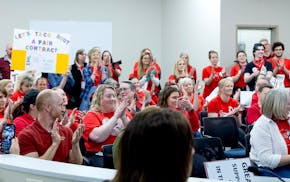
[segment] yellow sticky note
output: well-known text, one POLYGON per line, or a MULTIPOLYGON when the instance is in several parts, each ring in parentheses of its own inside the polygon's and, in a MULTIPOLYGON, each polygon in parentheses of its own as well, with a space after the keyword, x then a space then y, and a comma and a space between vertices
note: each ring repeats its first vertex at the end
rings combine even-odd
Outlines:
POLYGON ((11 61, 12 61, 11 66, 11 70, 25 70, 26 62, 26 50, 12 50, 12 54, 11 61))
POLYGON ((56 57, 56 73, 63 74, 64 74, 68 71, 67 70, 69 63, 69 55, 67 54, 57 54, 56 57))

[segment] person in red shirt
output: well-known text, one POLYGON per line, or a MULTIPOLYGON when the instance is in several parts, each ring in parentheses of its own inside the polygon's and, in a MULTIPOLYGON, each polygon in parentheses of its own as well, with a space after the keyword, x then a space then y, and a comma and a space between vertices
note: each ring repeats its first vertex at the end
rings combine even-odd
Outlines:
POLYGON ((252 96, 251 103, 251 105, 258 103, 258 91, 260 86, 264 84, 271 84, 269 80, 270 79, 267 79, 265 75, 258 75, 257 80, 255 86, 255 90, 252 96))
POLYGON ((246 51, 238 51, 236 55, 237 60, 235 65, 231 68, 230 75, 232 78, 234 82, 234 86, 233 93, 235 93, 239 88, 241 91, 245 91, 247 86, 244 80, 244 71, 246 66, 248 62, 247 60, 247 56, 245 52, 246 51))
POLYGON ((178 89, 170 86, 165 88, 164 89, 160 94, 160 96, 157 105, 162 108, 168 108, 182 112, 184 116, 188 119, 189 123, 190 123, 194 138, 195 137, 201 137, 201 135, 198 130, 199 130, 200 126, 200 122, 198 113, 194 110, 194 108, 187 97, 180 97, 180 94, 178 89))
POLYGON ((36 89, 31 89, 24 97, 22 105, 24 112, 24 114, 15 118, 13 122, 15 124, 16 128, 16 136, 18 136, 21 131, 29 125, 33 123, 35 120, 37 116, 37 110, 35 104, 36 98, 39 93, 40 92, 36 89))
POLYGON ((187 72, 190 78, 194 80, 196 83, 197 76, 196 72, 196 68, 190 65, 189 62, 189 55, 186 53, 181 53, 179 57, 183 60, 184 60, 187 67, 187 72))
POLYGON ((204 110, 204 106, 206 102, 202 95, 199 95, 198 90, 198 85, 199 83, 194 84, 194 80, 193 80, 189 78, 183 78, 179 80, 179 84, 184 97, 187 97, 192 105, 195 111, 196 111, 199 113, 204 110))
POLYGON ((258 101, 259 102, 255 103, 248 108, 247 107, 246 120, 248 124, 252 124, 262 115, 261 110, 262 104, 264 100, 265 96, 268 92, 269 90, 273 88, 273 86, 271 84, 265 83, 261 85, 260 85, 257 93, 258 97, 258 101))
POLYGON ((63 100, 56 92, 52 90, 47 89, 40 92, 36 100, 36 107, 38 112, 37 116, 37 120, 32 124, 28 126, 20 132, 19 136, 20 154, 22 155, 49 160, 64 162, 68 162, 78 164, 82 164, 83 160, 80 150, 79 143, 83 130, 84 126, 81 124, 79 125, 77 130, 73 133, 70 129, 59 124, 59 117, 63 114, 64 110, 63 104, 63 100))
POLYGON ((173 84, 177 84, 179 79, 187 77, 189 77, 189 76, 187 72, 187 66, 184 60, 182 59, 178 59, 175 64, 173 72, 174 73, 170 75, 168 79, 169 82, 173 84))
POLYGON ((97 152, 101 152, 102 145, 113 144, 116 138, 124 127, 128 124, 130 120, 127 116, 126 109, 130 104, 126 101, 120 102, 117 108, 117 97, 115 91, 113 87, 109 85, 104 84, 99 86, 94 95, 92 100, 90 109, 85 116, 83 120, 85 127, 83 137, 87 153, 86 155, 89 159, 92 165, 98 167, 103 167, 103 157, 97 152))
POLYGON ((31 76, 28 74, 23 74, 25 75, 21 75, 19 79, 19 84, 16 91, 15 91, 11 97, 11 99, 14 103, 15 102, 20 99, 22 99, 27 92, 32 88, 33 84, 33 80, 32 76, 31 76))
POLYGON ((224 68, 220 66, 218 66, 218 53, 215 51, 211 50, 210 52, 209 50, 209 59, 211 63, 211 65, 204 68, 203 67, 202 74, 202 79, 205 83, 205 85, 203 93, 203 97, 205 98, 210 95, 211 92, 218 86, 218 82, 224 77, 226 76, 226 73, 224 68))
MULTIPOLYGON (((290 81, 289 76, 290 76, 289 72, 290 66, 290 60, 283 57, 283 55, 285 48, 283 43, 279 42, 275 42, 274 44, 273 42, 272 50, 274 54, 274 56, 268 60, 272 63, 273 75, 279 82, 280 78, 282 81, 284 78, 284 81, 282 85, 285 87, 290 87, 290 81)), ((277 87, 279 86, 278 84, 277 87)), ((280 86, 281 88, 281 85, 280 86)))
MULTIPOLYGON (((135 115, 137 113, 144 109, 144 105, 142 105, 138 103, 139 98, 138 97, 136 93, 136 88, 134 84, 130 81, 122 81, 118 89, 118 98, 120 102, 126 101, 130 104, 129 105, 127 108, 127 113, 131 114, 130 115, 130 118, 133 118, 135 115)), ((142 103, 144 104, 144 102, 142 103)), ((144 98, 143 99, 144 101, 144 98)))
POLYGON ((144 51, 141 55, 138 64, 134 66, 134 70, 133 73, 131 73, 129 77, 131 78, 135 77, 139 79, 140 85, 143 89, 145 89, 149 91, 154 102, 157 102, 160 89, 160 68, 153 59, 152 54, 146 51, 144 51))
POLYGON ((239 102, 231 97, 233 90, 233 86, 234 84, 232 78, 228 77, 221 80, 218 85, 219 89, 219 93, 217 97, 213 98, 208 104, 208 117, 219 117, 234 116, 238 116, 238 126, 241 126, 242 122, 241 121, 241 115, 239 111, 241 110, 241 105, 239 105, 239 102))

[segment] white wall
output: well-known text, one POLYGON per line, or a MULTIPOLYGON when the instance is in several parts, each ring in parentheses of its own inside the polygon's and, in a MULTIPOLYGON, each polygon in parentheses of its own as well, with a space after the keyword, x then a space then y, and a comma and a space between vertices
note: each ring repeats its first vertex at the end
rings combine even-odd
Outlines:
POLYGON ((145 47, 149 47, 153 52, 157 60, 162 60, 162 55, 161 51, 162 45, 161 39, 162 31, 162 0, 148 0, 144 1, 140 0, 124 0, 120 1, 108 0, 87 0, 83 1, 59 0, 53 0, 47 1, 41 0, 37 1, 33 0, 25 0, 27 1, 17 0, 7 1, 1 0, 0 23, 1 21, 0 48, 0 56, 4 55, 6 43, 12 41, 13 28, 17 28, 28 29, 30 20, 35 20, 74 21, 97 22, 99 21, 112 22, 113 30, 113 47, 112 45, 114 59, 117 60, 122 59, 123 63, 122 65, 123 71, 121 79, 127 79, 129 74, 133 68, 133 63, 138 59, 141 50, 145 47))
POLYGON ((290 57, 289 53, 290 45, 290 41, 289 36, 290 28, 289 21, 290 13, 289 9, 290 5, 290 1, 288 0, 229 0, 221 0, 221 58, 226 66, 231 66, 235 57, 236 47, 236 25, 278 25, 279 32, 277 41, 281 41, 285 44, 286 52, 289 52, 284 56, 290 57))
POLYGON ((219 53, 220 47, 220 0, 172 0, 168 1, 163 1, 163 17, 162 56, 163 59, 161 64, 162 68, 162 74, 168 78, 168 75, 173 73, 173 67, 181 52, 188 52, 190 59, 190 63, 197 68, 199 80, 201 77, 201 72, 202 68, 209 64, 208 55, 208 50, 217 50, 219 53))

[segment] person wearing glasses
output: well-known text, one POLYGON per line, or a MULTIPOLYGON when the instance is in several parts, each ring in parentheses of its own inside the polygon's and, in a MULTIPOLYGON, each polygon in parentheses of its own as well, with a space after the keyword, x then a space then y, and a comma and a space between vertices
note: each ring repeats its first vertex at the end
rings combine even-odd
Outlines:
POLYGON ((273 54, 274 56, 268 60, 272 63, 273 72, 273 76, 278 80, 282 79, 281 80, 281 81, 284 79, 284 87, 290 87, 290 81, 289 76, 290 76, 289 72, 290 68, 290 60, 284 57, 283 55, 285 48, 283 43, 279 42, 274 42, 272 48, 273 54))
POLYGON ((93 96, 91 104, 90 109, 85 116, 83 120, 85 127, 83 134, 84 143, 86 148, 86 157, 89 158, 91 165, 97 167, 103 167, 103 157, 101 152, 103 145, 113 144, 116 138, 120 133, 123 128, 126 127, 130 120, 127 116, 126 109, 130 104, 126 101, 122 101, 118 104, 115 90, 111 85, 103 84, 98 87, 93 96))

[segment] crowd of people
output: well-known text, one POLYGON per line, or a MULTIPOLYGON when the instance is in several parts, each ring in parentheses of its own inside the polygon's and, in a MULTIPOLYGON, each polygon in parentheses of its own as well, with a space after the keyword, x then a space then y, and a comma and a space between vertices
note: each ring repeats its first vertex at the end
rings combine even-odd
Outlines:
POLYGON ((100 47, 94 47, 87 52, 83 49, 78 50, 75 55, 74 64, 70 66, 65 74, 43 73, 37 78, 32 70, 19 74, 17 86, 10 79, 10 70, 9 65, 11 61, 12 45, 8 44, 6 50, 6 55, 0 59, 0 70, 1 74, 0 87, 0 128, 7 123, 14 123, 16 127, 16 139, 13 140, 10 153, 12 153, 49 160, 79 164, 83 164, 83 157, 88 158, 92 166, 103 167, 102 145, 113 144, 119 136, 118 172, 113 181, 136 181, 133 179, 142 176, 144 181, 170 179, 177 181, 185 181, 190 173, 193 142, 192 138, 203 137, 200 131, 200 112, 207 112, 209 117, 235 117, 239 128, 239 139, 243 144, 245 134, 248 130, 241 126, 246 125, 254 125, 251 134, 251 148, 250 157, 256 164, 273 169, 285 167, 289 170, 290 162, 290 148, 288 114, 290 110, 289 92, 282 89, 290 86, 290 60, 283 57, 284 45, 280 42, 272 43, 272 52, 268 40, 264 39, 253 45, 253 60, 249 62, 246 53, 241 50, 237 52, 235 62, 228 75, 224 67, 220 66, 218 52, 211 50, 208 54, 210 65, 202 69, 202 81, 198 81, 196 68, 190 64, 188 53, 181 53, 174 65, 174 69, 163 86, 160 81, 162 69, 154 57, 151 50, 146 48, 141 51, 139 59, 135 63, 127 80, 118 80, 123 71, 119 62, 114 62, 111 53, 107 50, 102 51, 100 47), (247 90, 253 92, 250 102, 250 107, 246 108, 240 103, 240 93, 247 90), (168 168, 167 174, 155 174, 160 166, 156 164, 155 168, 148 167, 151 161, 158 161, 168 168), (156 158, 147 161, 141 156, 146 154, 154 147, 156 158), (166 154, 181 157, 169 162, 166 154), (82 155, 80 145, 83 141, 86 151, 82 155), (177 172, 181 173, 175 176, 169 176, 177 172), (126 173, 134 174, 129 177, 126 173), (180 168, 186 169, 180 172, 180 168), (261 141, 265 143, 262 147, 261 141))

